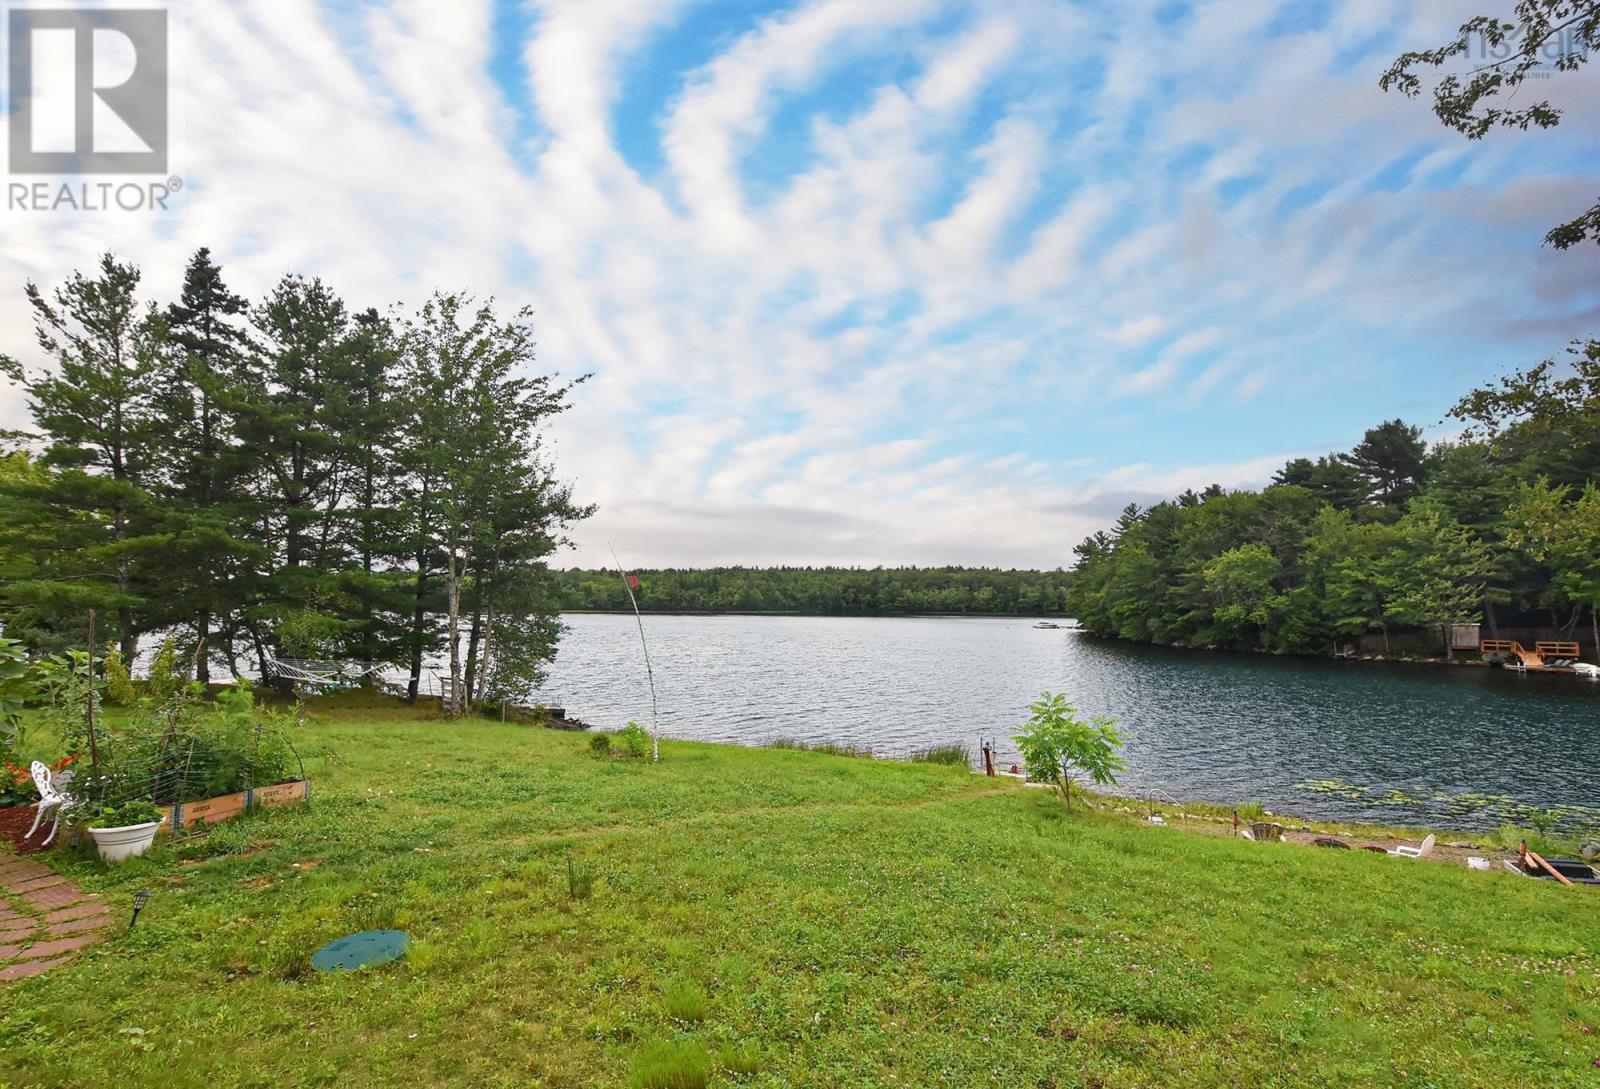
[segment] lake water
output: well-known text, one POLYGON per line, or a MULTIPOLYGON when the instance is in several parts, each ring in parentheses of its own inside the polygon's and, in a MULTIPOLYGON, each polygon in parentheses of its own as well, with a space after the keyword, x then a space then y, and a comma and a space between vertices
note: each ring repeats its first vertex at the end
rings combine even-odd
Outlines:
MULTIPOLYGON (((1034 630, 1031 619, 835 618, 658 615, 644 618, 656 678, 661 732, 670 737, 759 744, 780 738, 850 742, 896 758, 942 742, 965 744, 976 754, 980 739, 996 739, 1003 765, 1017 759, 1010 737, 1041 690, 1064 691, 1083 712, 1111 714, 1128 736, 1123 790, 1232 803, 1259 800, 1271 810, 1314 816, 1479 827, 1532 819, 1531 808, 1554 809, 1562 827, 1600 827, 1600 684, 1571 676, 1525 675, 1498 669, 1292 659, 1132 646, 1098 640, 1073 630, 1034 630)), ((541 698, 600 728, 649 721, 649 695, 633 616, 574 614, 541 698)))

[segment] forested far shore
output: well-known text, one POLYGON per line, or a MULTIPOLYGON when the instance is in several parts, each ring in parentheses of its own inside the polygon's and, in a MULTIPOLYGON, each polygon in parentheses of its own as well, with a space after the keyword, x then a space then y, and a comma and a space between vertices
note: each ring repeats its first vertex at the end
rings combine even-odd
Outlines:
POLYGON ((1264 491, 1194 490, 1146 509, 1130 505, 1114 526, 1081 542, 1070 588, 1070 612, 1093 633, 1142 642, 1293 653, 1326 653, 1346 648, 1370 633, 1384 639, 1398 631, 1431 633, 1442 650, 1448 625, 1482 623, 1487 637, 1512 624, 1552 630, 1571 640, 1600 641, 1600 342, 1591 339, 1554 358, 1468 393, 1450 413, 1463 428, 1459 439, 1427 445, 1418 427, 1394 419, 1375 427, 1350 451, 1288 462, 1264 491))
MULTIPOLYGON (((645 612, 772 613, 835 616, 931 614, 1010 616, 1064 616, 1067 605, 1068 572, 952 567, 855 568, 851 567, 720 567, 700 569, 670 568, 636 570, 638 607, 645 612)), ((572 568, 554 572, 559 600, 564 611, 631 611, 627 587, 618 571, 572 568)))

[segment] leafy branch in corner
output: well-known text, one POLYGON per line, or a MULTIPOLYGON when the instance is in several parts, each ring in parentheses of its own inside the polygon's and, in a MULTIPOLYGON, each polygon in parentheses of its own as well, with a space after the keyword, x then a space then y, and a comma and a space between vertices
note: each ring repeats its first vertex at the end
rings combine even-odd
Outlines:
MULTIPOLYGON (((1580 68, 1600 44, 1600 2, 1568 0, 1519 0, 1514 9, 1515 23, 1492 16, 1477 16, 1460 25, 1455 39, 1433 49, 1409 51, 1398 57, 1380 79, 1380 88, 1415 98, 1422 92, 1421 68, 1441 69, 1457 59, 1470 59, 1475 49, 1484 61, 1464 72, 1445 73, 1433 87, 1433 111, 1442 123, 1475 141, 1496 128, 1554 128, 1563 114, 1546 99, 1516 108, 1504 105, 1530 76, 1537 78, 1548 72, 1572 72, 1580 68)), ((1600 244, 1600 204, 1599 200, 1583 214, 1550 230, 1543 241, 1562 250, 1592 238, 1600 244)))

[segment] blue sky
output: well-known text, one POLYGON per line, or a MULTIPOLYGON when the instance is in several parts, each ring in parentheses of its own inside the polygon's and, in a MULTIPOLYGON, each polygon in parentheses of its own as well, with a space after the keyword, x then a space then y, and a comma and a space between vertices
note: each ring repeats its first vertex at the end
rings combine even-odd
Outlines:
MULTIPOLYGON (((1595 249, 1561 254, 1539 246, 1545 229, 1593 203, 1600 163, 1600 84, 1587 72, 1525 87, 1577 108, 1555 132, 1463 141, 1418 103, 1380 93, 1376 79, 1396 52, 1443 41, 1460 21, 1495 4, 1345 2, 1079 3, 822 0, 783 5, 646 0, 344 4, 267 0, 189 5, 181 22, 180 159, 187 199, 172 217, 5 218, 0 281, 54 280, 108 247, 145 265, 153 295, 171 292, 187 251, 209 244, 239 288, 259 292, 284 270, 321 275, 361 306, 416 301, 437 285, 534 306, 545 367, 593 376, 555 436, 562 470, 601 513, 579 531, 569 562, 600 562, 612 542, 630 563, 956 563, 1055 566, 1122 505, 1208 484, 1259 485, 1285 458, 1351 446, 1366 426, 1397 415, 1448 435, 1447 407, 1473 383, 1552 353, 1600 323, 1600 260, 1595 249)), ((0 299, 5 326, 23 329, 19 289, 0 299)))

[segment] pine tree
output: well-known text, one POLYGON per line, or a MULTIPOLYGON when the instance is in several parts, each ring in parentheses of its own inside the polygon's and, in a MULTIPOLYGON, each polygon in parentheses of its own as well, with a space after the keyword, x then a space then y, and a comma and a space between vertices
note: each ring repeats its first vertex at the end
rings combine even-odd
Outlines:
POLYGON ((252 546, 235 534, 237 523, 246 514, 238 494, 249 462, 234 436, 234 418, 250 344, 243 319, 248 312, 247 300, 229 291, 207 248, 199 249, 188 264, 180 299, 167 307, 164 317, 168 347, 158 400, 162 427, 165 488, 180 524, 175 549, 185 554, 181 567, 190 582, 187 614, 195 628, 194 672, 197 679, 208 682, 213 618, 227 618, 238 607, 239 570, 252 546))
POLYGON ((34 313, 37 346, 54 363, 54 370, 31 374, 12 357, 0 358, 3 373, 26 390, 34 421, 46 444, 41 464, 58 469, 44 491, 32 490, 36 516, 51 519, 77 555, 60 557, 66 568, 82 568, 79 579, 58 566, 56 578, 35 584, 34 605, 46 612, 70 611, 94 603, 115 608, 118 645, 127 661, 135 658, 140 630, 140 567, 165 541, 149 529, 161 519, 147 487, 152 477, 156 442, 155 377, 163 341, 161 323, 139 303, 140 270, 107 254, 99 261, 98 278, 77 273, 49 295, 30 281, 25 292, 34 313))
POLYGON ((269 642, 275 642, 292 657, 318 657, 346 636, 348 627, 331 606, 337 593, 331 570, 337 566, 332 527, 347 482, 341 431, 348 422, 341 390, 340 362, 350 322, 343 302, 322 281, 287 275, 253 313, 254 357, 246 381, 241 384, 236 410, 238 443, 249 453, 248 486, 251 490, 251 536, 266 555, 249 608, 247 628, 264 665, 269 642))

